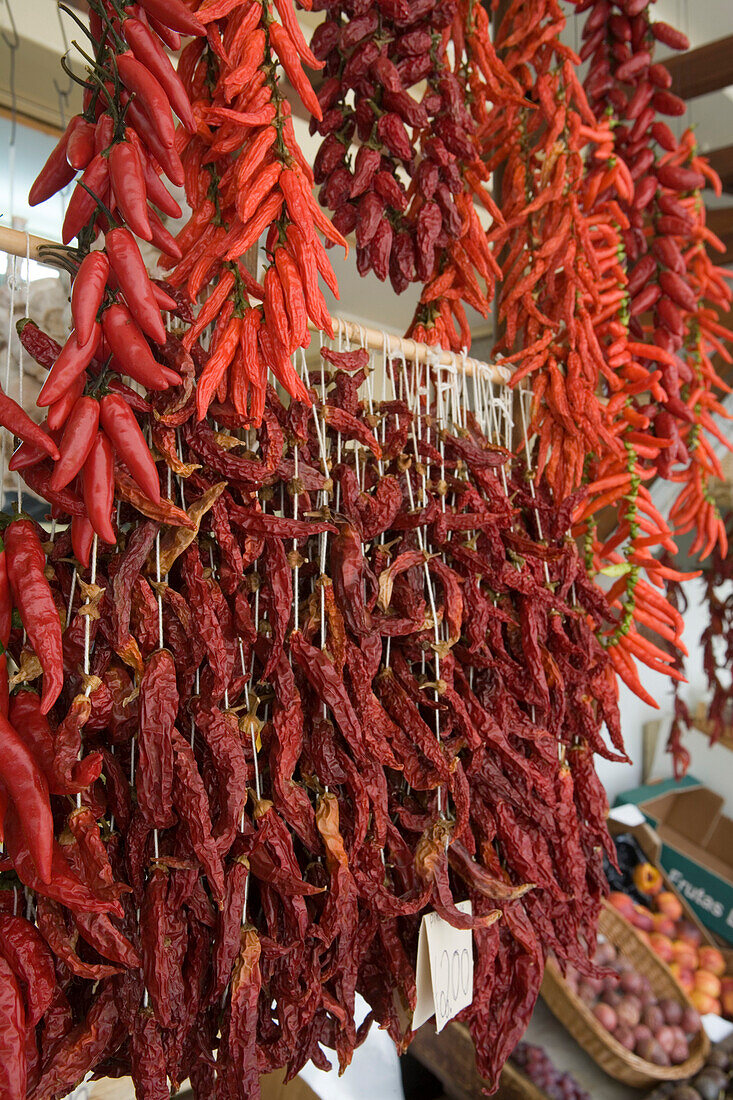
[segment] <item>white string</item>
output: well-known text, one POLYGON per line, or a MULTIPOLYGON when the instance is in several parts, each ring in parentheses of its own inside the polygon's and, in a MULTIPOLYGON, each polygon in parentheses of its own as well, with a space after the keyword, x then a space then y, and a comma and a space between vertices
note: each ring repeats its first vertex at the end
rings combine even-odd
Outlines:
MULTIPOLYGON (((9 299, 6 356, 6 364, 4 389, 7 394, 10 388, 11 366, 12 335, 14 328, 15 296, 17 257, 11 256, 10 273, 8 281, 10 290, 9 299)), ((2 430, 2 442, 0 446, 0 466, 4 481, 6 470, 6 460, 7 430, 2 430)))
MULTIPOLYGON (((91 616, 86 615, 84 626, 84 652, 83 665, 85 676, 89 678, 90 668, 90 645, 91 623, 91 616)), ((98 538, 95 531, 92 544, 90 585, 93 586, 96 584, 97 560, 98 538)), ((89 696, 91 692, 91 683, 87 682, 85 689, 85 696, 89 696)))
MULTIPOLYGON (((19 353, 18 376, 18 404, 24 408, 24 350, 22 341, 18 340, 19 353)), ((26 276, 25 299, 25 314, 28 315, 30 306, 30 236, 26 231, 26 276)), ((22 478, 19 470, 16 474, 17 499, 18 511, 22 512, 23 502, 22 478)), ((8 333, 8 346, 10 346, 12 328, 8 333)))

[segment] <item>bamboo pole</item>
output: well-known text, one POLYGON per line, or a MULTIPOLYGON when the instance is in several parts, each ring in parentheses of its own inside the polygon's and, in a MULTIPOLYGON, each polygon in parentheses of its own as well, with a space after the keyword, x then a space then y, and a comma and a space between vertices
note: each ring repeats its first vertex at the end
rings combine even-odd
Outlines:
POLYGON ((63 267, 62 263, 54 263, 52 258, 44 251, 48 249, 59 250, 64 247, 53 241, 5 226, 0 226, 0 251, 25 259, 28 254, 31 259, 49 266, 63 267))
MULTIPOLYGON (((452 367, 459 372, 470 376, 477 372, 484 373, 495 383, 502 385, 507 383, 511 372, 503 366, 489 364, 406 338, 394 335, 335 316, 333 320, 335 330, 354 342, 375 351, 385 351, 389 354, 403 355, 409 361, 429 361, 437 365, 452 367)), ((63 246, 50 240, 7 227, 0 226, 0 251, 23 258, 27 255, 32 259, 50 266, 64 267, 63 263, 55 259, 53 252, 62 250, 63 246)))

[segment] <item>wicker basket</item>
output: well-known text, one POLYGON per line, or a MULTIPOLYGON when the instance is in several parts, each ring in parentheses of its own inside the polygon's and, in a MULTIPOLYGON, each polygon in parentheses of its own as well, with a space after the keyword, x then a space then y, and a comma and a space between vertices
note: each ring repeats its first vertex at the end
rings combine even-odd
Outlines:
MULTIPOLYGON (((703 1065, 709 1049, 709 1042, 703 1030, 692 1040, 688 1059, 679 1065, 667 1067, 653 1065, 623 1047, 597 1020, 587 1005, 567 987, 555 962, 548 960, 541 992, 549 1008, 581 1046, 608 1075, 628 1085, 640 1088, 652 1086, 661 1081, 682 1081, 695 1074, 703 1065)), ((640 938, 632 926, 611 905, 603 904, 598 930, 632 962, 637 971, 648 978, 655 993, 660 998, 675 998, 687 1007, 689 1001, 668 968, 640 938)))

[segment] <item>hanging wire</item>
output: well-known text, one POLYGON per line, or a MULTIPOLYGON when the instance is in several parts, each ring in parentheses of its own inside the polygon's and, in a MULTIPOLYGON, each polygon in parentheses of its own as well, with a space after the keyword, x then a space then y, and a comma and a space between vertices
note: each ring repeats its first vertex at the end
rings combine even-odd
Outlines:
MULTIPOLYGON (((22 341, 19 341, 18 386, 18 403, 22 409, 24 405, 24 366, 23 362, 24 352, 22 341)), ((25 314, 28 315, 30 303, 30 237, 26 231, 26 274, 25 297, 25 314)), ((16 474, 17 503, 19 514, 23 509, 23 483, 19 470, 16 474)), ((8 331, 8 341, 10 344, 11 331, 8 331)), ((4 462, 2 468, 4 472, 4 462)))
MULTIPOLYGON (((20 38, 18 34, 16 21, 10 0, 4 0, 10 23, 11 32, 9 36, 5 28, 0 27, 0 35, 10 52, 9 79, 11 102, 11 128, 8 161, 8 170, 10 183, 9 202, 9 213, 11 228, 14 224, 15 204, 14 188, 15 184, 15 161, 17 134, 17 119, 16 56, 20 46, 20 38)), ((13 274, 16 267, 13 261, 13 274)))
MULTIPOLYGON (((69 102, 74 89, 74 82, 70 76, 67 76, 67 87, 65 91, 58 81, 57 77, 54 77, 53 84, 58 100, 62 126, 65 130, 67 123, 69 102)), ((60 7, 57 4, 56 11, 60 30, 64 46, 64 56, 67 57, 70 52, 70 45, 60 7)))
MULTIPOLYGON (((14 330, 15 297, 16 281, 17 258, 13 256, 10 263, 9 290, 8 324, 7 329, 6 364, 4 385, 5 393, 9 392, 11 371, 12 334, 14 330)), ((6 451, 8 432, 3 428, 0 446, 0 471, 2 471, 3 485, 3 505, 4 503, 4 483, 6 471, 6 451)))

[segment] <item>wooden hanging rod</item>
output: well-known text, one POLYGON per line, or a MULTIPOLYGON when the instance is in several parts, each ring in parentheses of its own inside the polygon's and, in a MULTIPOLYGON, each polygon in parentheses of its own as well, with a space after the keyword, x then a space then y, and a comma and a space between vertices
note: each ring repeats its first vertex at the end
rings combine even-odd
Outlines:
MULTIPOLYGON (((430 357, 431 362, 441 365, 454 367, 459 372, 471 376, 477 372, 484 374, 494 383, 505 385, 512 374, 507 368, 489 364, 405 338, 394 335, 335 316, 333 320, 335 334, 341 333, 352 342, 358 342, 374 351, 385 351, 385 341, 388 353, 402 356, 411 361, 425 361, 430 357)), ((22 258, 29 254, 31 259, 49 266, 64 266, 54 259, 53 251, 64 247, 56 242, 7 227, 0 226, 0 251, 22 258)))

